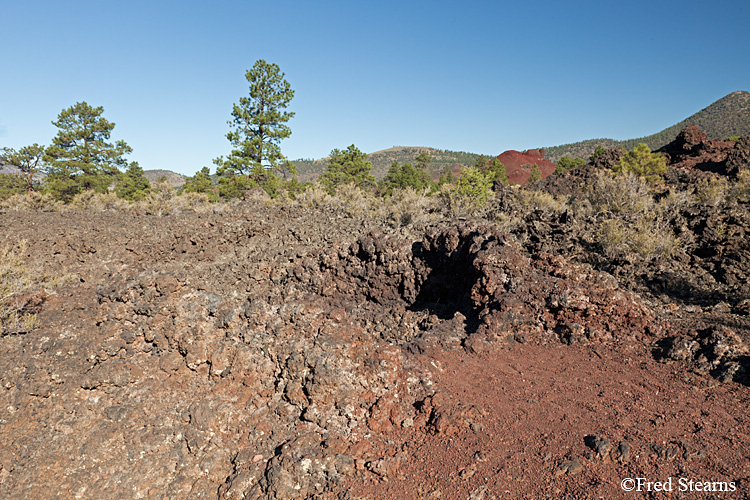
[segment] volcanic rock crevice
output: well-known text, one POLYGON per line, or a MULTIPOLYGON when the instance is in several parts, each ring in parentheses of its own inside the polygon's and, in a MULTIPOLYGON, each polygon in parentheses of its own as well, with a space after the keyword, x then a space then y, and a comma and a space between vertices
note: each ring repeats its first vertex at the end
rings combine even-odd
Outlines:
POLYGON ((465 224, 432 229, 420 241, 409 246, 402 241, 376 234, 366 235, 344 251, 325 251, 314 274, 309 264, 294 269, 293 276, 300 286, 352 309, 356 308, 363 325, 389 324, 391 332, 386 340, 404 343, 419 337, 424 339, 447 328, 457 334, 460 340, 477 335, 472 343, 514 339, 526 342, 544 343, 568 335, 573 323, 581 338, 599 341, 658 334, 662 327, 659 320, 631 294, 619 289, 613 280, 584 266, 572 264, 565 259, 542 253, 532 258, 507 235, 490 226, 474 226, 465 224), (367 307, 376 300, 379 308, 367 307), (396 325, 388 318, 398 318, 396 325))

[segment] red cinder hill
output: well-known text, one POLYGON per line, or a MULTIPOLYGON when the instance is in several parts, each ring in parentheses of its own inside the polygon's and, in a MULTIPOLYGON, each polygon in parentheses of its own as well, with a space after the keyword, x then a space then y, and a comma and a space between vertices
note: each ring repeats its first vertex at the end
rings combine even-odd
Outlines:
POLYGON ((540 168, 542 178, 546 178, 556 170, 556 164, 544 159, 545 149, 532 149, 525 152, 521 152, 514 150, 509 150, 496 157, 505 167, 507 176, 510 183, 522 185, 527 183, 531 173, 531 169, 534 163, 540 168))

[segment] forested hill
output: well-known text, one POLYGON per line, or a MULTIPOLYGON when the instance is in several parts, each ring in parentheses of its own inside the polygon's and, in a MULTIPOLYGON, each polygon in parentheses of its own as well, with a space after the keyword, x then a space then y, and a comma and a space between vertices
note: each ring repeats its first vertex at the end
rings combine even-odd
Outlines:
POLYGON ((551 147, 546 147, 546 158, 555 162, 565 155, 582 158, 588 158, 593 151, 600 145, 606 148, 619 147, 629 150, 639 143, 646 143, 653 151, 672 141, 685 126, 695 124, 711 138, 726 138, 732 136, 741 136, 750 133, 750 92, 744 91, 737 91, 722 98, 707 107, 684 120, 655 134, 649 136, 621 141, 610 139, 592 139, 574 143, 551 147))
MULTIPOLYGON (((442 171, 445 167, 460 165, 473 167, 479 154, 436 149, 427 147, 402 147, 398 146, 368 154, 368 159, 373 165, 372 175, 378 180, 384 177, 392 163, 396 160, 399 164, 410 163, 415 164, 415 159, 421 152, 426 151, 434 159, 430 165, 433 171, 442 171)), ((325 171, 327 164, 327 158, 315 160, 292 160, 298 170, 298 178, 302 181, 311 181, 315 179, 325 171)))

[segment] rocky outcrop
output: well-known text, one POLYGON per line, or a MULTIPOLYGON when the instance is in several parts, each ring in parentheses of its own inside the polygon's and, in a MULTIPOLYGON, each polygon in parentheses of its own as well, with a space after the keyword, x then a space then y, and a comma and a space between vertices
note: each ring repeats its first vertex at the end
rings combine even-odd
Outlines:
POLYGON ((556 169, 556 165, 548 160, 544 159, 544 149, 532 149, 525 152, 521 152, 513 150, 509 150, 496 157, 505 167, 507 177, 510 183, 521 185, 528 183, 533 165, 537 165, 540 169, 541 177, 545 178, 553 174, 556 169))
POLYGON ((680 132, 674 141, 656 151, 663 154, 667 157, 669 167, 685 168, 727 174, 726 163, 727 156, 732 148, 732 144, 722 140, 712 140, 695 125, 689 125, 680 132))
POLYGON ((584 267, 575 265, 562 258, 543 253, 532 259, 508 237, 492 227, 465 225, 429 231, 421 242, 412 245, 376 234, 365 236, 343 253, 325 255, 317 262, 310 262, 295 269, 295 277, 310 286, 317 294, 359 302, 360 315, 369 310, 367 318, 385 339, 399 343, 431 341, 446 334, 445 342, 456 341, 471 349, 481 348, 480 344, 513 341, 541 343, 563 341, 609 341, 658 334, 661 328, 656 318, 629 293, 620 290, 613 281, 584 267), (457 323, 452 333, 446 333, 444 321, 457 323))
POLYGON ((605 150, 596 156, 591 164, 597 169, 612 169, 620 160, 624 154, 623 150, 619 148, 612 148, 605 150))
POLYGON ((750 169, 750 135, 747 135, 740 138, 734 145, 728 155, 726 161, 726 170, 729 175, 736 176, 739 171, 750 169))

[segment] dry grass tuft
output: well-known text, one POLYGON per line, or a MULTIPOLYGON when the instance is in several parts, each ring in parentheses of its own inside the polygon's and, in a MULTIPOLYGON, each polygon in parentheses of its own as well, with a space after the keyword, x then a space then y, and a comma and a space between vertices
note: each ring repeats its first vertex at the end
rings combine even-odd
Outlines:
POLYGON ((620 218, 606 219, 601 225, 597 234, 597 240, 606 256, 611 259, 618 258, 623 258, 630 254, 634 254, 646 259, 656 259, 672 257, 680 247, 680 240, 674 234, 668 223, 661 219, 654 213, 644 213, 633 221, 626 221, 620 218))
POLYGON ((696 200, 702 204, 710 206, 718 206, 722 204, 726 201, 730 188, 729 182, 724 178, 718 178, 712 177, 703 180, 696 186, 695 193, 696 200))
POLYGON ((120 198, 113 192, 103 194, 92 191, 84 191, 74 197, 70 203, 64 208, 75 210, 98 210, 102 211, 111 210, 124 210, 129 208, 129 203, 125 200, 120 198))
POLYGON ((379 201, 372 192, 361 189, 353 183, 343 184, 338 186, 335 194, 331 199, 332 204, 337 204, 343 207, 347 211, 350 216, 354 217, 372 214, 378 207, 379 201))
POLYGON ((585 211, 587 204, 588 209, 596 213, 630 214, 646 212, 654 207, 654 200, 648 185, 643 179, 631 173, 619 175, 613 175, 607 172, 600 172, 592 185, 587 188, 584 195, 583 204, 579 207, 585 211))
POLYGON ((523 224, 523 220, 521 218, 501 212, 497 214, 494 222, 498 229, 503 232, 510 233, 518 228, 523 224))
POLYGON ((54 280, 47 276, 34 270, 24 262, 24 255, 27 249, 27 242, 22 239, 15 248, 9 244, 0 249, 0 335, 17 334, 29 332, 38 326, 38 319, 36 314, 26 311, 27 300, 24 300, 24 295, 36 288, 42 287, 46 284, 54 284, 54 280))
POLYGON ((750 202, 750 170, 746 169, 742 169, 738 174, 736 181, 731 186, 729 193, 732 198, 740 202, 745 203, 750 202))
POLYGON ((412 188, 394 190, 390 198, 382 200, 388 222, 394 228, 399 229, 404 227, 422 225, 430 220, 430 216, 436 209, 436 201, 428 195, 428 190, 418 193, 412 188))
POLYGON ((18 194, 12 196, 5 200, 0 202, 0 208, 17 211, 37 210, 42 211, 59 211, 64 206, 62 202, 57 201, 49 194, 42 194, 35 191, 30 193, 18 194))
POLYGON ((325 189, 321 185, 316 182, 316 183, 308 185, 303 192, 296 195, 293 201, 293 203, 299 206, 307 208, 315 208, 330 204, 331 197, 325 189))
POLYGON ((521 208, 525 211, 560 212, 565 211, 568 207, 568 201, 567 197, 557 198, 552 194, 542 191, 534 190, 520 189, 515 191, 516 198, 521 208))

